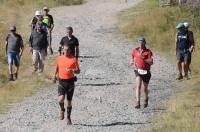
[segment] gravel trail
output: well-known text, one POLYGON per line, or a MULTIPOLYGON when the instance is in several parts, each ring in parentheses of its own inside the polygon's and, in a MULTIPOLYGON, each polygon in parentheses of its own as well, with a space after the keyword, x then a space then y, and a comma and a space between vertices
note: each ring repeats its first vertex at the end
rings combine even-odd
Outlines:
POLYGON ((152 68, 152 78, 150 84, 150 103, 148 108, 138 110, 134 109, 134 105, 135 93, 134 89, 135 85, 135 78, 133 68, 130 64, 129 56, 133 48, 136 47, 131 41, 114 34, 118 31, 117 19, 116 17, 117 13, 133 6, 142 0, 128 0, 128 3, 123 2, 126 0, 92 0, 85 4, 78 6, 63 7, 52 9, 50 13, 54 16, 55 22, 55 27, 53 35, 53 40, 54 48, 57 49, 59 42, 65 31, 63 27, 71 25, 74 29, 74 35, 78 37, 80 42, 80 56, 81 73, 78 77, 78 81, 76 85, 73 101, 72 120, 74 125, 68 127, 65 120, 61 122, 58 118, 59 107, 57 101, 57 89, 55 85, 51 87, 42 90, 32 97, 29 97, 24 101, 18 104, 14 107, 5 115, 0 115, 0 132, 80 132, 135 132, 141 131, 141 128, 145 128, 151 125, 152 119, 164 110, 160 106, 161 101, 165 100, 174 93, 173 86, 173 78, 175 74, 174 65, 170 64, 167 59, 158 54, 154 54, 155 63, 152 68))

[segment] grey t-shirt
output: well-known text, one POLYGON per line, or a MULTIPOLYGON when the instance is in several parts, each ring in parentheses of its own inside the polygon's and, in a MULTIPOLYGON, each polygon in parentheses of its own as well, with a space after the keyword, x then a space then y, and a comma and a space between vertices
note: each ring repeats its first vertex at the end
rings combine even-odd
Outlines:
POLYGON ((20 52, 20 48, 24 47, 22 38, 19 34, 13 35, 9 34, 6 39, 7 43, 7 52, 15 52, 19 53, 20 52))

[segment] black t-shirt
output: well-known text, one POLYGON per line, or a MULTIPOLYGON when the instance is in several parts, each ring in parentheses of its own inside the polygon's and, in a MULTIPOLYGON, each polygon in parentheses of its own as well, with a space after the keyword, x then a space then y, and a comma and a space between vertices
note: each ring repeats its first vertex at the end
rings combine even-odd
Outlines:
POLYGON ((50 25, 49 25, 51 28, 53 24, 54 26, 54 23, 53 16, 49 14, 47 15, 49 18, 50 25))
POLYGON ((67 36, 66 36, 62 38, 60 42, 61 47, 62 46, 66 43, 69 44, 70 47, 72 51, 73 55, 75 55, 75 48, 79 46, 79 44, 78 39, 74 36, 71 37, 71 39, 67 36))

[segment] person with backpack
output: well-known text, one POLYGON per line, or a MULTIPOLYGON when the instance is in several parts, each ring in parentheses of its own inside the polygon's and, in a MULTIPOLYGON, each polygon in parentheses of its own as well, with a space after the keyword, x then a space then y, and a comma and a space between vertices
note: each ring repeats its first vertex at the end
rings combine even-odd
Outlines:
POLYGON ((21 36, 22 35, 17 34, 16 31, 16 26, 11 26, 10 28, 10 32, 7 37, 6 40, 6 54, 8 58, 9 72, 9 81, 14 81, 15 78, 15 81, 18 77, 18 73, 20 64, 20 59, 22 55, 24 49, 23 40, 21 36), (16 71, 14 73, 13 70, 13 63, 14 63, 16 67, 16 71))
POLYGON ((48 7, 46 6, 44 6, 43 9, 43 21, 47 26, 48 36, 47 34, 48 46, 48 50, 51 55, 53 54, 52 43, 52 31, 54 27, 54 23, 53 16, 49 14, 49 10, 50 11, 48 7))
POLYGON ((32 53, 32 57, 33 63, 32 63, 34 67, 33 68, 33 73, 37 72, 42 73, 44 69, 44 63, 46 51, 46 49, 48 45, 47 39, 47 35, 46 32, 41 29, 42 23, 40 22, 39 21, 36 25, 35 29, 31 34, 29 41, 30 52, 32 53))
POLYGON ((189 55, 191 58, 188 63, 188 73, 192 74, 191 73, 191 69, 190 67, 192 56, 192 54, 195 50, 195 44, 193 32, 190 30, 189 29, 189 23, 187 22, 182 23, 184 24, 187 35, 188 35, 189 45, 190 49, 189 47, 189 55))
POLYGON ((190 48, 189 41, 187 32, 185 31, 185 27, 183 23, 179 23, 176 27, 177 31, 178 30, 176 34, 175 41, 175 49, 177 60, 177 64, 178 70, 179 72, 177 77, 176 80, 180 80, 184 78, 183 77, 185 77, 187 80, 189 79, 188 74, 188 68, 190 60, 191 60, 190 51, 189 52, 190 48), (184 72, 184 76, 183 76, 183 70, 184 72))
POLYGON ((58 50, 61 56, 63 54, 62 51, 64 43, 68 43, 70 47, 72 50, 73 55, 78 59, 79 55, 79 42, 77 38, 73 35, 73 29, 70 25, 69 27, 66 27, 66 36, 65 36, 61 39, 59 48, 58 50))
POLYGON ((31 31, 34 31, 35 29, 36 23, 38 22, 42 22, 42 24, 41 29, 47 32, 47 24, 43 22, 43 19, 42 12, 37 10, 35 13, 35 16, 32 18, 31 23, 31 31))
POLYGON ((138 39, 138 44, 139 42, 140 46, 134 49, 131 55, 132 56, 131 63, 135 66, 135 70, 134 70, 136 77, 136 103, 135 108, 138 109, 140 108, 140 101, 141 91, 142 83, 144 86, 144 90, 145 96, 144 103, 144 107, 145 109, 148 105, 149 97, 149 90, 148 85, 151 78, 151 71, 150 73, 151 66, 153 63, 153 55, 151 51, 152 50, 147 49, 146 46, 146 41, 144 37, 142 36, 138 39))
POLYGON ((58 89, 58 99, 60 107, 60 112, 59 114, 60 120, 63 120, 65 111, 64 103, 65 97, 67 100, 67 124, 70 125, 72 124, 71 118, 72 104, 72 100, 75 86, 74 83, 77 79, 75 75, 80 73, 80 69, 79 67, 78 60, 74 55, 70 46, 68 43, 64 43, 63 46, 64 55, 56 57, 56 67, 52 79, 55 84, 57 79, 57 74, 59 78, 58 89))

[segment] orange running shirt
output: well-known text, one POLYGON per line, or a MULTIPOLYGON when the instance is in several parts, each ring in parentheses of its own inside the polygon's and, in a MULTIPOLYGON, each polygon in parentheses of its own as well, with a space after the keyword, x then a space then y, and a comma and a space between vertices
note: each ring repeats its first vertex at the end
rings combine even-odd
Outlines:
POLYGON ((60 79, 70 79, 75 77, 75 75, 71 73, 67 72, 67 69, 74 70, 80 67, 79 66, 77 59, 75 58, 77 57, 69 57, 71 58, 64 56, 58 56, 56 59, 56 64, 58 68, 58 74, 60 79))

